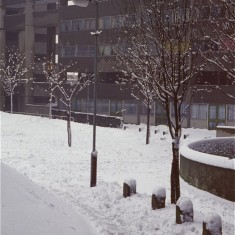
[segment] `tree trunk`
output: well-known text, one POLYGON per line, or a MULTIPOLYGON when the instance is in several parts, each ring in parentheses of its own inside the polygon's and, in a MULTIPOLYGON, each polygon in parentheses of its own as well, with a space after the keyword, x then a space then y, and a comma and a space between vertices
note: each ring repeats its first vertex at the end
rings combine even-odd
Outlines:
POLYGON ((52 119, 52 94, 50 94, 49 103, 49 119, 52 119))
POLYGON ((68 146, 71 147, 72 143, 71 128, 71 103, 69 102, 67 114, 67 126, 68 140, 68 146))
POLYGON ((13 112, 13 95, 12 91, 10 95, 11 109, 11 115, 13 112))
POLYGON ((150 143, 150 119, 151 109, 149 105, 147 108, 147 123, 146 138, 146 145, 150 143))
POLYGON ((172 150, 173 156, 171 172, 171 203, 175 205, 180 196, 180 189, 179 172, 179 150, 178 143, 173 143, 172 146, 172 150))

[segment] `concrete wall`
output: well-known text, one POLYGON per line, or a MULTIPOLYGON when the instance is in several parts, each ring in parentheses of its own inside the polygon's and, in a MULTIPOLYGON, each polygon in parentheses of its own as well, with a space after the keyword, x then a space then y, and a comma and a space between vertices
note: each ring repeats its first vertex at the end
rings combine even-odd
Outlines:
POLYGON ((25 112, 31 114, 36 114, 44 116, 48 116, 49 114, 49 107, 45 105, 40 105, 26 104, 25 112))
POLYGON ((205 164, 191 160, 181 155, 180 158, 180 174, 181 178, 190 184, 198 188, 216 195, 231 201, 235 201, 235 171, 231 169, 222 168, 205 164))
MULTIPOLYGON (((118 117, 111 116, 97 115, 96 118, 96 125, 98 126, 107 127, 120 128, 122 125, 122 118, 118 117)), ((71 116, 73 121, 75 122, 84 123, 89 123, 91 126, 93 123, 93 114, 87 113, 71 112, 71 116)), ((52 112, 53 118, 67 120, 67 112, 66 110, 62 110, 52 109, 52 112)))
POLYGON ((233 126, 229 126, 231 127, 227 126, 222 127, 224 126, 218 126, 217 129, 216 133, 216 137, 228 137, 235 136, 235 127, 233 126))
POLYGON ((190 122, 190 126, 195 128, 199 128, 206 129, 208 128, 208 120, 206 119, 202 120, 198 119, 192 119, 191 117, 190 122))

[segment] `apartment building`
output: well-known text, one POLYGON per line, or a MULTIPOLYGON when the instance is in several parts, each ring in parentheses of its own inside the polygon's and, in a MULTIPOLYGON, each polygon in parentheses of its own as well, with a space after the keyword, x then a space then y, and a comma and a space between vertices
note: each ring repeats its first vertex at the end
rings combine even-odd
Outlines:
MULTIPOLYGON (((37 61, 37 58, 46 58, 56 63, 60 62, 65 65, 75 61, 77 62, 76 66, 71 67, 71 72, 85 72, 94 73, 94 67, 95 43, 94 37, 90 34, 95 30, 95 17, 96 11, 94 3, 90 3, 87 7, 81 7, 70 5, 70 1, 64 0, 0 0, 0 13, 1 18, 0 22, 0 50, 3 51, 6 46, 10 47, 14 46, 25 52, 30 61, 37 61)), ((146 122, 146 108, 132 97, 128 89, 120 90, 120 86, 115 83, 119 72, 114 70, 111 61, 114 56, 113 46, 110 40, 110 36, 115 31, 121 27, 125 18, 125 10, 121 3, 122 1, 109 0, 99 2, 98 6, 99 20, 99 28, 102 32, 99 37, 98 50, 97 114, 122 116, 125 123, 135 123, 146 122)), ((226 73, 219 71, 213 67, 207 67, 201 74, 200 90, 206 87, 208 92, 200 91, 196 93, 192 101, 192 106, 185 112, 184 127, 190 127, 207 128, 212 129, 219 125, 234 125, 235 119, 235 109, 234 100, 215 88, 218 84, 224 91, 234 95, 234 86, 226 80, 226 73)), ((45 114, 48 113, 48 94, 44 76, 41 70, 37 68, 32 75, 35 79, 35 83, 25 85, 21 84, 18 89, 18 93, 14 95, 15 112, 41 113, 45 114)), ((85 113, 89 113, 93 111, 93 86, 91 85, 80 93, 72 102, 72 110, 85 113)), ((155 100, 151 115, 151 124, 156 125, 165 124, 166 120, 163 109, 159 101, 155 100)), ((60 101, 61 95, 56 93, 54 107, 61 109, 66 109, 64 103, 60 101)), ((210 17, 210 14, 219 14, 215 7, 209 5, 205 10, 205 18, 210 17)), ((2 91, 2 109, 9 110, 9 98, 4 96, 2 91)), ((203 41, 197 43, 206 51, 207 44, 203 41)), ((224 11, 219 11, 222 17, 224 11)), ((219 51, 219 47, 214 49, 219 51)), ((0 59, 4 59, 2 55, 0 59)))

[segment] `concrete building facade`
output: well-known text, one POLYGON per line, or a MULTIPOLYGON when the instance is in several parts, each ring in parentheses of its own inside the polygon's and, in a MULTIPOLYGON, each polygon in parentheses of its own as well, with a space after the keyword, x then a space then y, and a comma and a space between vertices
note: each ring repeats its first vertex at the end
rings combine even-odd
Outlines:
MULTIPOLYGON (((95 30, 95 4, 91 3, 87 7, 69 6, 69 1, 65 0, 0 0, 0 50, 2 51, 0 59, 5 60, 4 53, 5 48, 15 46, 26 54, 26 67, 44 57, 48 60, 52 60, 55 64, 59 62, 65 65, 75 61, 77 62, 77 66, 71 68, 71 72, 83 72, 87 71, 93 74, 94 68, 94 57, 95 49, 94 38, 90 33, 95 30)), ((101 114, 122 116, 125 123, 138 123, 146 122, 146 108, 140 103, 133 98, 127 90, 120 90, 120 86, 115 83, 118 72, 113 69, 110 61, 114 56, 112 45, 109 40, 109 35, 121 25, 124 17, 124 9, 118 6, 115 0, 99 2, 99 27, 102 32, 99 38, 98 53, 97 113, 101 114)), ((208 68, 202 75, 202 80, 201 87, 207 88, 210 92, 200 92, 196 93, 192 101, 191 107, 185 112, 184 127, 208 128, 213 129, 218 125, 234 125, 235 119, 235 110, 234 99, 230 98, 223 93, 214 88, 218 85, 223 86, 224 90, 235 96, 234 85, 226 82, 224 73, 208 68)), ((21 84, 18 89, 18 93, 14 95, 15 112, 39 113, 48 114, 48 94, 44 76, 41 69, 30 70, 27 76, 33 77, 35 82, 29 82, 25 85, 21 84)), ((87 113, 93 112, 93 86, 91 85, 80 93, 72 102, 72 110, 87 113)), ((153 107, 151 115, 151 125, 167 124, 163 109, 159 101, 155 101, 153 107)), ((9 110, 9 102, 8 97, 4 97, 4 93, 1 89, 1 110, 9 110)), ((65 109, 63 102, 60 102, 60 94, 56 95, 54 106, 59 109, 65 109)))

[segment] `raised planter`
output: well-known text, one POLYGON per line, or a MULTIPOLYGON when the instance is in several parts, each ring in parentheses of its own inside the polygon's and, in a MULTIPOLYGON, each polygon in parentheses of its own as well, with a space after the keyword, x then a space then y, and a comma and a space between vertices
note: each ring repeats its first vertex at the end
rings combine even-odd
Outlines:
POLYGON ((235 201, 235 161, 234 157, 235 145, 235 138, 218 138, 194 142, 182 147, 180 150, 180 176, 187 182, 191 185, 231 201, 235 201), (223 145, 223 149, 221 149, 223 145))

